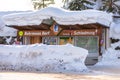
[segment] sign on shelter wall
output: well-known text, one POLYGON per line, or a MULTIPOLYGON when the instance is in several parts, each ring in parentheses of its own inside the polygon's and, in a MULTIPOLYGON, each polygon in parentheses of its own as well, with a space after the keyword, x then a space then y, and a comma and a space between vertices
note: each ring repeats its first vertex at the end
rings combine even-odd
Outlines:
POLYGON ((57 23, 54 23, 50 28, 49 30, 28 30, 18 31, 18 36, 94 36, 99 35, 99 31, 100 33, 99 29, 87 29, 73 30, 65 30, 60 27, 57 23))
POLYGON ((70 35, 75 36, 94 36, 99 34, 97 29, 86 29, 82 30, 64 30, 59 34, 62 36, 66 36, 70 35))
POLYGON ((59 33, 59 35, 58 34, 57 32, 57 34, 55 33, 51 30, 40 30, 26 31, 19 31, 18 34, 20 36, 69 36, 69 35, 74 36, 94 36, 99 35, 99 34, 98 30, 92 29, 88 29, 90 30, 87 29, 85 30, 64 30, 59 33))

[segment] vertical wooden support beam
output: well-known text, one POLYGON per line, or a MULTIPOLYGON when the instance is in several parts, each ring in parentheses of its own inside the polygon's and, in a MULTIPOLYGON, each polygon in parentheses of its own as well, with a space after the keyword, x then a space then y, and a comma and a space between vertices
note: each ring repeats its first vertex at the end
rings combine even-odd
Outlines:
POLYGON ((102 34, 102 27, 100 25, 99 32, 100 30, 99 35, 99 55, 101 56, 102 55, 101 50, 101 46, 102 34))
POLYGON ((106 43, 107 37, 107 28, 105 28, 105 49, 107 49, 107 41, 106 43))

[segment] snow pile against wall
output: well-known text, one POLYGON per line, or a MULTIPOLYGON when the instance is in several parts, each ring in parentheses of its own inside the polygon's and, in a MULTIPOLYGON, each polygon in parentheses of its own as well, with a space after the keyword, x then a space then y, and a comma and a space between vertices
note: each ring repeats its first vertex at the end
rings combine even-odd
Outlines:
POLYGON ((101 60, 96 64, 94 65, 97 66, 107 66, 111 67, 109 66, 113 67, 114 66, 119 67, 120 65, 120 40, 119 42, 112 44, 111 43, 111 47, 107 49, 103 55, 102 56, 101 60))
POLYGON ((84 63, 85 60, 88 53, 89 52, 85 49, 78 47, 74 47, 74 46, 70 44, 62 45, 49 45, 39 44, 36 44, 32 45, 11 45, 0 45, 0 69, 3 70, 17 70, 34 71, 49 72, 70 71, 74 71, 83 72, 88 70, 84 63))
MULTIPOLYGON (((102 59, 96 64, 93 66, 113 66, 111 67, 115 66, 119 66, 118 65, 120 66, 120 51, 119 50, 115 50, 114 47, 110 47, 112 48, 108 48, 102 56, 102 59)), ((120 46, 120 41, 119 44, 120 46)))
POLYGON ((25 13, 12 14, 4 16, 3 19, 5 23, 5 24, 10 25, 20 25, 18 26, 27 25, 37 25, 41 24, 44 19, 50 19, 52 16, 53 20, 54 20, 59 24, 68 25, 83 24, 95 23, 99 23, 104 25, 109 26, 112 21, 112 14, 109 14, 105 12, 96 10, 91 10, 75 11, 70 11, 59 8, 52 7, 48 7, 43 9, 42 9, 38 11, 25 13))

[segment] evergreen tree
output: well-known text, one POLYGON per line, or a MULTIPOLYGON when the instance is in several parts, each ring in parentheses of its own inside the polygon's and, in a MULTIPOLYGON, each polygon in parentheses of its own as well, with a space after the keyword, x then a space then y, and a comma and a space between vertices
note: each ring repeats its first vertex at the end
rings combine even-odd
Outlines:
POLYGON ((69 4, 70 0, 62 0, 63 4, 64 2, 63 8, 67 9, 69 4))
POLYGON ((74 10, 80 10, 91 9, 91 7, 90 6, 95 4, 93 3, 89 0, 73 0, 69 2, 67 9, 74 10))
POLYGON ((100 10, 107 11, 107 12, 111 12, 120 14, 120 6, 119 6, 115 3, 118 1, 120 1, 120 0, 102 0, 102 4, 100 8, 100 10))
POLYGON ((31 0, 33 4, 34 8, 34 9, 38 9, 46 7, 51 4, 54 4, 54 0, 31 0))

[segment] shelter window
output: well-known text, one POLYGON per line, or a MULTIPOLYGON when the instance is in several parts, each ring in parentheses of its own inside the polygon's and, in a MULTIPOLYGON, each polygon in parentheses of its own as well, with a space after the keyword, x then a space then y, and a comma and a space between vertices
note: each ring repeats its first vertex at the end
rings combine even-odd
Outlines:
POLYGON ((76 37, 75 41, 76 39, 76 46, 81 47, 87 49, 89 53, 98 53, 99 49, 98 51, 99 47, 98 48, 99 45, 98 44, 99 40, 98 42, 98 37, 96 36, 80 36, 76 37))
POLYGON ((42 44, 53 45, 57 45, 57 37, 43 37, 42 41, 44 43, 42 44))

